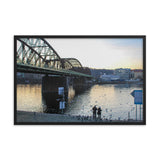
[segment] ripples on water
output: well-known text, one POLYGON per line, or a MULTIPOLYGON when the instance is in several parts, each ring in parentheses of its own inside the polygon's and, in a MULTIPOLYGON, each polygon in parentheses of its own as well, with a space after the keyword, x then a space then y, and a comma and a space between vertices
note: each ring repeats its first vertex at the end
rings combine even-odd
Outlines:
MULTIPOLYGON (((65 114, 75 115, 79 115, 92 116, 92 107, 95 105, 102 108, 102 118, 113 119, 128 119, 128 111, 130 114, 130 118, 135 119, 135 110, 134 99, 131 95, 130 93, 134 90, 139 89, 137 90, 142 90, 142 86, 140 85, 116 84, 106 84, 102 85, 95 85, 86 91, 78 95, 77 95, 73 98, 74 93, 74 89, 70 90, 70 97, 69 102, 70 102, 65 112, 65 114)), ((43 109, 44 105, 42 101, 41 90, 41 85, 17 85, 17 109, 20 110, 43 112, 43 109)), ((140 117, 139 106, 138 107, 138 113, 137 120, 140 117)), ((141 116, 142 118, 142 113, 141 116)))

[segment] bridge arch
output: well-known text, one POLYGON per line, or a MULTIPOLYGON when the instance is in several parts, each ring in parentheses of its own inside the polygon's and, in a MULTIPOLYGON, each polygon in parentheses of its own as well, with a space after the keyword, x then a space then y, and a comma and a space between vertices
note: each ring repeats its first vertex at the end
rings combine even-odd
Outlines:
POLYGON ((16 50, 17 64, 27 65, 31 65, 31 66, 44 68, 55 69, 62 69, 75 71, 77 72, 91 74, 88 72, 86 72, 86 68, 83 68, 83 67, 79 60, 75 58, 61 58, 51 45, 43 38, 27 37, 16 37, 16 50))
POLYGON ((57 53, 47 41, 41 38, 17 38, 17 63, 29 65, 41 67, 55 68, 58 69, 62 68, 62 65, 60 59, 61 59, 59 55, 57 53), (60 61, 56 61, 55 63, 50 63, 50 60, 55 60, 53 59, 57 59, 60 61))
POLYGON ((67 61, 75 68, 79 67, 77 68, 83 68, 82 64, 80 63, 78 59, 74 58, 61 58, 66 61, 67 61))

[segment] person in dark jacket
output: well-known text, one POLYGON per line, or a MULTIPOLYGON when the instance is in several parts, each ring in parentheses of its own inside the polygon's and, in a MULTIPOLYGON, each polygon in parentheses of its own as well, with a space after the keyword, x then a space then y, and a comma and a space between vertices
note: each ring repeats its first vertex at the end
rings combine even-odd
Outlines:
POLYGON ((98 118, 100 121, 101 117, 101 110, 102 112, 101 107, 99 107, 98 110, 97 115, 98 113, 98 118))
POLYGON ((93 112, 93 119, 96 119, 96 113, 97 109, 96 105, 92 108, 93 112))

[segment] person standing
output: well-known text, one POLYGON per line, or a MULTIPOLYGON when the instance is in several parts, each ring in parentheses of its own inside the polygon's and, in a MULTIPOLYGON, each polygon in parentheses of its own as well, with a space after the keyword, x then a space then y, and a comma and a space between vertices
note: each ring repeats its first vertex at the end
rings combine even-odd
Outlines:
POLYGON ((101 107, 99 107, 98 110, 97 115, 98 113, 98 118, 100 121, 101 117, 101 110, 102 112, 101 107))
POLYGON ((93 119, 96 119, 96 113, 97 109, 96 105, 92 108, 93 112, 93 119))

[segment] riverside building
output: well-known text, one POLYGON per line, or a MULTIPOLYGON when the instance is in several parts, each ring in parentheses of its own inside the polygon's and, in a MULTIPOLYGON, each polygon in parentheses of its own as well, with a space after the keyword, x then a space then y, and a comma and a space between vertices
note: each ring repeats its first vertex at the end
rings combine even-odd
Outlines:
POLYGON ((114 71, 114 75, 115 75, 119 76, 119 80, 129 80, 131 76, 131 69, 127 68, 118 68, 120 69, 115 69, 114 71))

